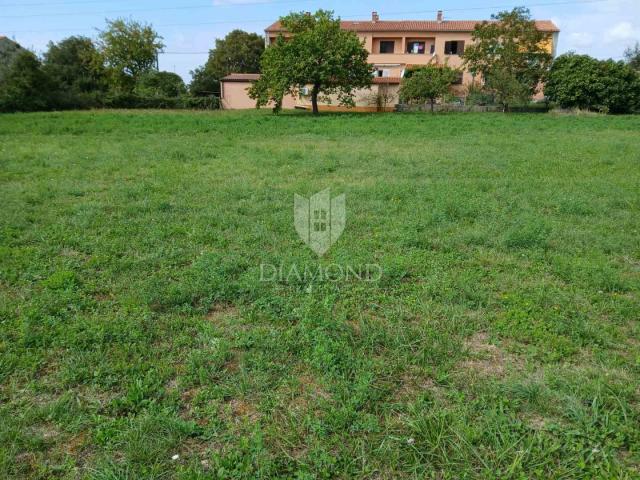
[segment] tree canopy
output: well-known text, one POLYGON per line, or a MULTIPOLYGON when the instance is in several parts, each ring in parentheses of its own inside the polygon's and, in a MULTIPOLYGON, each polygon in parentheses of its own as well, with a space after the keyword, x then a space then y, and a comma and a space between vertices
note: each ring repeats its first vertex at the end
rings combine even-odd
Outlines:
POLYGON ((191 72, 193 77, 190 87, 191 93, 195 95, 203 95, 219 92, 219 80, 230 73, 258 73, 260 68, 260 59, 264 49, 264 38, 257 34, 237 29, 231 32, 223 39, 216 39, 215 48, 210 51, 208 59, 205 65, 191 72))
POLYGON ((478 24, 472 33, 473 44, 467 47, 463 54, 465 65, 473 75, 481 75, 506 110, 509 104, 518 99, 527 98, 535 94, 540 84, 544 80, 552 61, 552 55, 548 50, 549 34, 538 30, 527 8, 519 7, 509 11, 504 11, 492 16, 492 21, 478 24))
POLYGON ((138 76, 155 68, 158 55, 164 47, 162 39, 150 25, 142 24, 138 22, 121 19, 107 20, 107 28, 99 34, 99 46, 106 65, 113 79, 113 84, 124 90, 132 90, 138 76))
POLYGON ((4 75, 10 67, 13 60, 19 52, 24 50, 19 44, 11 40, 6 37, 0 37, 0 82, 4 75))
POLYGON ((400 97, 402 101, 423 103, 429 100, 431 108, 433 112, 435 101, 439 98, 448 93, 450 86, 456 79, 460 72, 445 65, 440 66, 436 65, 428 65, 408 72, 403 80, 400 90, 400 97))
POLYGON ((261 78, 250 88, 250 96, 257 100, 257 106, 264 106, 270 102, 274 103, 276 111, 280 109, 283 97, 288 94, 297 95, 307 86, 311 87, 310 93, 313 112, 318 114, 318 99, 320 95, 327 97, 335 95, 339 104, 353 106, 356 89, 370 87, 372 80, 372 66, 367 63, 368 53, 354 32, 340 29, 340 20, 333 17, 333 11, 318 10, 315 14, 293 13, 279 20, 288 34, 287 39, 281 34, 274 43, 265 50, 261 60, 261 78))
POLYGON ((30 111, 45 110, 50 108, 49 96, 50 92, 50 82, 47 76, 42 70, 40 60, 31 52, 21 48, 13 57, 3 76, 0 86, 0 111, 10 112, 17 111, 30 111))
POLYGON ((44 55, 43 68, 58 89, 76 92, 88 92, 105 89, 104 69, 100 55, 92 40, 86 37, 73 36, 56 43, 50 42, 44 55))
POLYGON ((640 72, 640 42, 636 42, 633 47, 629 47, 625 49, 624 56, 627 63, 635 70, 640 72))
POLYGON ((153 70, 143 74, 139 77, 135 88, 135 92, 144 96, 154 96, 177 97, 186 93, 186 88, 183 80, 178 74, 171 72, 153 70))
POLYGON ((586 55, 578 55, 574 53, 569 53, 560 56, 554 61, 544 90, 547 97, 564 108, 577 108, 604 111, 612 113, 627 113, 640 108, 640 75, 624 62, 609 60, 599 60, 586 55))

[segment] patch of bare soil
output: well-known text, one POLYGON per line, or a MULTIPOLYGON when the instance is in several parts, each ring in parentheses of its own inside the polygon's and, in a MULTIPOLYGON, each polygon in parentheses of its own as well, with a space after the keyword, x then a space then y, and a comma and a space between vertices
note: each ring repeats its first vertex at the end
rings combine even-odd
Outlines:
POLYGON ((416 398, 421 394, 427 391, 436 395, 437 397, 441 393, 439 388, 433 379, 429 377, 423 372, 416 369, 411 369, 402 375, 398 386, 393 397, 394 401, 399 402, 406 402, 416 398))
POLYGON ((228 403, 228 409, 233 419, 237 421, 242 421, 247 420, 253 423, 257 422, 260 418, 260 414, 254 405, 248 401, 244 399, 231 399, 228 403))
POLYGON ((211 308, 207 314, 206 317, 207 320, 213 322, 217 322, 226 318, 231 317, 237 315, 237 309, 235 306, 228 304, 214 304, 211 308))
POLYGON ((473 376, 488 377, 503 377, 510 368, 521 369, 523 361, 516 356, 507 352, 493 344, 489 343, 488 335, 484 332, 479 332, 467 340, 464 345, 466 349, 472 357, 463 361, 459 365, 460 369, 470 372, 473 376))

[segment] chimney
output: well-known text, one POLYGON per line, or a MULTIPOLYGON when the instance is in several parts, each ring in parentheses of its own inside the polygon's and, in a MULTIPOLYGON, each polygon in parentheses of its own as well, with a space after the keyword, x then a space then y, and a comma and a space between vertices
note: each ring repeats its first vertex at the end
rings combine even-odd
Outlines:
POLYGON ((438 23, 442 23, 443 21, 443 12, 442 10, 438 10, 437 13, 437 21, 438 23))
POLYGON ((373 11, 372 14, 372 21, 375 22, 379 21, 379 16, 377 12, 375 11, 373 11))

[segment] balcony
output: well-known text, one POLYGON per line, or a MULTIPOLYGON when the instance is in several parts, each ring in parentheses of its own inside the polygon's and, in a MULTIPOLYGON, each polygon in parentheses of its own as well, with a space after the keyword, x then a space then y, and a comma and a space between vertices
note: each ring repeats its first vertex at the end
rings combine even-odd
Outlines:
POLYGON ((388 37, 372 37, 370 47, 371 49, 368 61, 375 64, 411 64, 424 65, 433 61, 435 53, 435 37, 431 36, 398 37, 390 36, 388 37))

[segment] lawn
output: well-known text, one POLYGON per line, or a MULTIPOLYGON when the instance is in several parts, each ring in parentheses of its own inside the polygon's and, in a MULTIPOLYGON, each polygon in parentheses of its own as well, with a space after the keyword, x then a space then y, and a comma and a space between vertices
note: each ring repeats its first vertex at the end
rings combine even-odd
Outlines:
POLYGON ((315 118, 306 113, 230 112, 199 113, 119 111, 0 115, 0 478, 182 479, 327 478, 514 478, 640 478, 640 117, 476 114, 327 114, 315 118), (294 194, 309 197, 325 188, 346 196, 345 232, 324 256, 319 257, 297 236, 293 220, 294 194), (381 277, 260 277, 264 265, 297 271, 377 265, 381 277))

